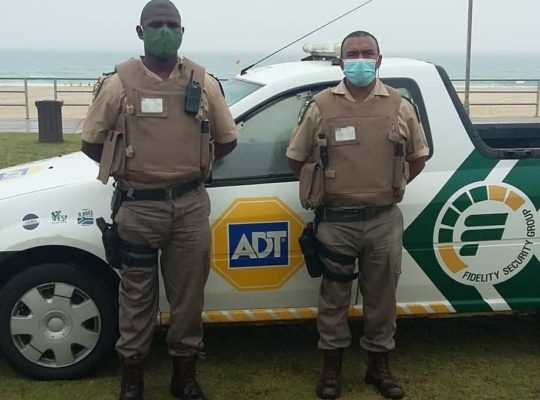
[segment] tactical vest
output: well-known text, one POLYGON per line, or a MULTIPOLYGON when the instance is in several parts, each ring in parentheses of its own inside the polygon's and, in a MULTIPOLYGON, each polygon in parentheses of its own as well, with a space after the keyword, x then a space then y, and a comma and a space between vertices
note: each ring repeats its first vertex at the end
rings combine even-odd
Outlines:
POLYGON ((364 102, 349 102, 344 96, 332 94, 331 89, 327 89, 313 97, 322 115, 322 131, 325 135, 324 141, 319 139, 319 146, 327 145, 328 160, 323 169, 324 183, 323 206, 349 208, 378 207, 394 204, 402 200, 408 176, 408 165, 405 160, 406 138, 399 133, 398 114, 402 99, 399 91, 387 86, 389 96, 377 96, 364 102))
MULTIPOLYGON (((139 189, 152 188, 161 188, 173 184, 205 179, 208 175, 213 157, 208 129, 202 133, 201 128, 203 119, 202 96, 206 69, 185 58, 182 74, 164 81, 159 81, 148 75, 140 59, 132 59, 117 66, 116 69, 126 94, 126 98, 111 141, 123 149, 114 149, 110 156, 112 165, 107 174, 100 171, 100 180, 112 175, 123 186, 139 189), (193 82, 199 83, 201 96, 199 103, 195 105, 194 115, 185 112, 186 90, 193 82)), ((106 142, 102 159, 107 152, 106 142)), ((208 126, 207 120, 203 126, 208 126)))

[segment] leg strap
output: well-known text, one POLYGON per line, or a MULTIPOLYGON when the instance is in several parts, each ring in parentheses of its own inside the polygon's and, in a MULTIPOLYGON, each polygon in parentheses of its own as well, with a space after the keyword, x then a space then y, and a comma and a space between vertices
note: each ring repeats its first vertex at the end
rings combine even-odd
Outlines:
POLYGON ((146 267, 150 268, 157 267, 158 263, 158 249, 146 245, 136 244, 132 244, 122 240, 121 243, 121 262, 128 267, 146 267))
MULTIPOLYGON (((350 265, 355 263, 356 257, 340 254, 331 251, 325 246, 321 243, 319 247, 319 254, 324 257, 332 261, 341 265, 350 265)), ((327 267, 323 265, 323 269, 322 274, 329 280, 341 283, 348 283, 352 281, 358 277, 358 273, 346 274, 340 274, 329 271, 327 267)))

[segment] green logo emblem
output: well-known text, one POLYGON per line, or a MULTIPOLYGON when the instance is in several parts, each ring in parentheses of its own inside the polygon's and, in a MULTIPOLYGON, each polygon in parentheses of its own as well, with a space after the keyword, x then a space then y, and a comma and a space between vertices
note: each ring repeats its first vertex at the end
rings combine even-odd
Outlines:
POLYGON ((536 211, 531 201, 518 189, 504 183, 493 184, 474 183, 457 192, 444 206, 437 220, 434 240, 437 258, 444 271, 453 279, 464 284, 474 286, 485 284, 491 285, 502 282, 516 275, 528 262, 532 256, 532 239, 536 234, 536 211))
POLYGON ((458 312, 492 311, 496 309, 540 307, 540 263, 536 256, 538 212, 540 205, 540 185, 536 184, 540 160, 501 161, 488 159, 474 151, 450 178, 422 212, 408 227, 404 234, 404 246, 421 269, 458 312))

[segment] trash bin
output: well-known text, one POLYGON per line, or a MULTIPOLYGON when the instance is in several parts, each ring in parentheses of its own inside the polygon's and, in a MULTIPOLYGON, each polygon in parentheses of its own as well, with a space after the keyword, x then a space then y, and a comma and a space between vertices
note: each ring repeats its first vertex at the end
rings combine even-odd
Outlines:
POLYGON ((59 100, 39 100, 35 102, 38 113, 38 126, 39 142, 56 143, 63 141, 62 114, 62 109, 63 101, 59 100))

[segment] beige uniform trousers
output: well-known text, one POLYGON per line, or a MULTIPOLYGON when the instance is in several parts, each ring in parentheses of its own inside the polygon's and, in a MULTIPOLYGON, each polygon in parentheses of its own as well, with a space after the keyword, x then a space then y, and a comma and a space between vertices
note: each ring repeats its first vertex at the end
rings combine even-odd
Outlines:
MULTIPOLYGON (((209 225, 210 201, 203 185, 175 199, 167 201, 124 201, 116 217, 119 235, 123 240, 133 244, 144 244, 161 250, 160 259, 161 272, 167 298, 170 304, 170 328, 167 335, 167 342, 170 355, 187 356, 198 353, 203 348, 203 336, 202 315, 204 300, 204 288, 209 272, 209 259, 210 237, 209 225)), ((119 294, 119 322, 120 338, 116 345, 117 352, 122 358, 145 357, 149 352, 158 313, 159 284, 157 267, 129 267, 123 264, 120 271, 121 277, 121 286, 119 294)))
MULTIPOLYGON (((377 352, 386 352, 395 349, 394 337, 396 330, 396 290, 401 268, 403 221, 400 209, 396 205, 367 221, 341 222, 321 222, 318 227, 317 239, 333 252, 358 258, 359 285, 363 298, 364 334, 360 341, 361 347, 368 351, 377 352)), ((320 339, 318 345, 319 349, 328 350, 348 347, 351 343, 351 335, 348 323, 348 311, 350 304, 352 282, 342 283, 329 280, 323 277, 320 288, 317 323, 320 339)), ((355 264, 342 265, 321 256, 326 267, 334 273, 351 274, 355 271, 355 264)))

